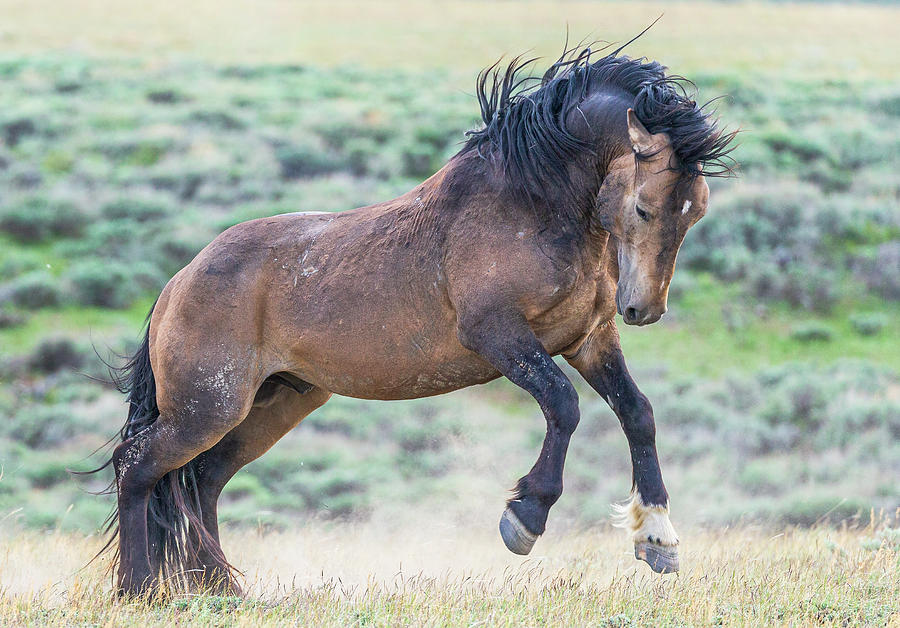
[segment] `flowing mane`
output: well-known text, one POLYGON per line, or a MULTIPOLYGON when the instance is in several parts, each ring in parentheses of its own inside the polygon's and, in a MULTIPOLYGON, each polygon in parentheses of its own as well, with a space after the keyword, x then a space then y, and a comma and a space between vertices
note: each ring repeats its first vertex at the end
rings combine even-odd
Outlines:
POLYGON ((494 156, 500 159, 508 182, 512 188, 526 192, 534 198, 545 197, 544 190, 551 185, 561 186, 573 194, 566 164, 576 155, 592 148, 567 129, 567 117, 586 97, 599 90, 613 90, 627 94, 638 118, 651 133, 667 133, 679 162, 678 168, 691 179, 699 175, 718 177, 732 175, 734 163, 729 154, 733 147, 729 145, 737 132, 723 132, 707 104, 698 105, 687 89, 696 87, 684 77, 666 74, 667 68, 657 62, 618 54, 622 48, 593 62, 596 52, 577 46, 568 50, 539 77, 522 75, 538 60, 516 57, 503 69, 499 61, 481 72, 476 82, 476 93, 485 127, 467 133, 468 139, 462 152, 475 151, 484 158, 494 156))

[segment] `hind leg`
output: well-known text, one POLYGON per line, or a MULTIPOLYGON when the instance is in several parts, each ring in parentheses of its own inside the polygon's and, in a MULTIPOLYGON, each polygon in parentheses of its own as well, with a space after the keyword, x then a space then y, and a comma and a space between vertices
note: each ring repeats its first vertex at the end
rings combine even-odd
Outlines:
MULTIPOLYGON (((119 559, 118 582, 120 591, 126 594, 140 595, 154 590, 159 565, 151 565, 148 541, 148 509, 151 493, 158 482, 171 471, 181 468, 202 452, 212 447, 247 415, 252 401, 255 384, 248 373, 237 373, 233 360, 224 360, 224 366, 212 370, 211 360, 207 360, 204 366, 180 369, 159 369, 157 373, 157 399, 160 415, 149 427, 126 440, 114 451, 113 460, 117 481, 119 528, 119 559), (196 373, 213 372, 211 377, 197 377, 196 373)), ((182 505, 172 504, 180 510, 182 505)))
POLYGON ((217 501, 223 488, 239 469, 261 456, 308 415, 327 401, 332 393, 319 388, 312 388, 302 394, 283 386, 278 386, 275 390, 255 404, 246 418, 211 449, 199 455, 196 460, 197 482, 203 524, 212 542, 211 546, 200 544, 198 553, 199 565, 195 579, 200 586, 213 586, 234 594, 239 594, 240 589, 232 577, 230 567, 220 546, 217 513, 217 501))

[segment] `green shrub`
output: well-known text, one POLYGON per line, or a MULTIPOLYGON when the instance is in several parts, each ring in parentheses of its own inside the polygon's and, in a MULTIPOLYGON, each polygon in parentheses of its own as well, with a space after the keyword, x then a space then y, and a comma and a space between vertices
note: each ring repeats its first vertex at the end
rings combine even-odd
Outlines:
POLYGON ((426 177, 431 175, 437 170, 439 166, 436 162, 436 153, 434 147, 421 141, 405 149, 402 154, 403 158, 403 172, 406 176, 415 177, 426 177))
POLYGON ((7 206, 0 210, 0 230, 8 234, 23 243, 32 243, 42 241, 52 237, 76 237, 80 235, 89 221, 83 211, 72 202, 47 199, 43 197, 29 197, 20 203, 7 206))
POLYGON ((377 158, 379 151, 379 147, 371 138, 355 138, 348 140, 344 148, 350 172, 356 176, 362 176, 368 174, 372 171, 372 161, 377 158))
POLYGON ((793 265, 786 268, 779 268, 770 264, 760 264, 752 269, 749 279, 754 296, 767 300, 783 300, 795 306, 823 313, 830 312, 837 300, 837 277, 828 270, 818 268, 793 265))
POLYGON ((876 107, 887 114, 896 117, 900 117, 900 93, 894 92, 895 93, 890 93, 883 96, 877 101, 876 107))
POLYGON ((207 110, 199 110, 191 113, 189 117, 189 121, 211 127, 215 129, 226 131, 235 131, 245 129, 247 125, 245 121, 225 111, 207 110))
POLYGON ((128 307, 137 298, 151 289, 160 287, 160 273, 145 264, 127 267, 105 260, 89 260, 75 264, 66 275, 73 287, 74 296, 79 304, 117 309, 128 307))
POLYGON ((22 139, 37 133, 37 125, 34 119, 27 117, 17 117, 0 122, 0 136, 8 146, 13 147, 17 146, 22 139))
POLYGON ((786 467, 784 457, 765 457, 750 461, 738 474, 737 483, 751 495, 776 495, 786 490, 789 479, 792 475, 786 467))
POLYGON ((190 238, 186 236, 168 232, 162 232, 151 241, 151 253, 163 276, 167 278, 172 276, 191 261, 208 242, 205 238, 199 237, 190 238))
POLYGON ((832 447, 845 448, 849 446, 863 433, 869 431, 885 431, 896 439, 895 434, 900 433, 900 403, 879 396, 865 397, 853 388, 845 388, 830 402, 822 425, 815 437, 816 447, 824 449, 832 447))
POLYGON ((47 453, 31 456, 23 468, 23 473, 30 483, 33 489, 45 489, 70 480, 65 459, 57 454, 47 453))
POLYGON ((109 220, 116 220, 129 219, 139 223, 161 220, 168 216, 173 211, 167 204, 157 201, 139 199, 126 199, 122 198, 105 204, 101 210, 102 215, 109 220))
POLYGON ((853 262, 854 274, 865 283, 868 288, 885 299, 900 300, 900 247, 900 240, 893 241, 882 244, 872 253, 857 256, 853 262))
POLYGON ((863 314, 855 314, 850 316, 850 323, 855 332, 862 336, 871 336, 879 334, 888 323, 888 319, 886 315, 882 313, 867 313, 863 314))
POLYGON ((28 254, 29 252, 21 249, 17 250, 11 247, 9 251, 0 263, 0 278, 12 279, 24 273, 45 268, 45 264, 41 264, 38 258, 28 254))
POLYGON ((389 140, 391 136, 395 134, 396 130, 389 126, 373 112, 369 122, 351 119, 332 119, 314 126, 314 130, 325 142, 330 147, 337 150, 346 150, 351 141, 365 139, 379 146, 389 140))
POLYGON ((824 342, 831 341, 833 337, 833 330, 826 324, 814 321, 810 321, 795 325, 791 330, 791 338, 800 342, 815 342, 813 341, 824 342))
POLYGON ((872 504, 862 499, 854 498, 839 498, 831 495, 811 496, 794 497, 788 500, 782 500, 771 510, 771 514, 777 522, 785 525, 810 526, 824 522, 830 522, 835 524, 858 518, 860 523, 867 524, 872 504))
POLYGON ((4 309, 0 309, 0 330, 18 326, 25 322, 25 317, 21 314, 17 312, 4 309))
POLYGON ((128 136, 122 138, 115 138, 98 143, 95 149, 112 161, 120 164, 141 167, 147 167, 155 165, 170 151, 174 148, 176 142, 167 138, 147 138, 128 136))
POLYGON ((66 369, 78 369, 85 363, 85 357, 72 340, 65 338, 52 338, 43 341, 34 349, 28 359, 28 363, 31 369, 45 373, 51 373, 66 369))
POLYGON ((100 221, 89 225, 83 238, 62 243, 57 250, 68 257, 75 259, 94 258, 101 256, 130 262, 141 258, 140 254, 145 244, 145 239, 150 235, 147 227, 129 220, 118 220, 114 221, 100 221))
POLYGON ((12 423, 8 426, 8 436, 12 437, 33 449, 52 447, 58 446, 68 441, 77 431, 70 412, 66 406, 58 405, 47 406, 39 405, 33 405, 17 410, 14 415, 12 423))
POLYGON ((75 163, 75 159, 71 154, 59 150, 55 150, 48 153, 41 162, 43 170, 51 174, 64 174, 70 172, 74 167, 75 163))
POLYGON ((19 276, 4 286, 4 292, 7 292, 12 303, 20 307, 33 310, 60 305, 64 301, 63 293, 59 286, 59 282, 47 273, 42 271, 36 271, 19 276))
POLYGON ((330 153, 323 147, 319 147, 312 144, 295 144, 278 148, 275 155, 281 169, 281 174, 283 179, 298 179, 326 174, 340 170, 343 165, 330 153))
POLYGON ((156 104, 173 104, 188 101, 188 97, 176 89, 168 88, 157 88, 146 91, 146 99, 150 102, 156 104))
POLYGON ((815 375, 798 372, 788 376, 779 384, 768 391, 767 397, 764 401, 759 415, 771 425, 780 424, 791 424, 806 430, 815 429, 825 421, 827 407, 830 396, 828 381, 815 375))

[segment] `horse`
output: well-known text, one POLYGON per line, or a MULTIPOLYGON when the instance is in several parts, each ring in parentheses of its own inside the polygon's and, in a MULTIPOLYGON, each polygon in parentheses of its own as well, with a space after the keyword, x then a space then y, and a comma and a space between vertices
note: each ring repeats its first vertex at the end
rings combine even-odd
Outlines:
POLYGON ((657 455, 653 409, 627 370, 614 317, 638 326, 654 323, 666 312, 669 286, 684 235, 707 211, 709 189, 705 177, 731 175, 731 133, 721 129, 712 112, 689 95, 689 82, 655 61, 622 55, 622 48, 604 55, 580 46, 570 48, 540 76, 529 77, 536 59, 515 58, 504 68, 499 61, 477 75, 476 90, 483 126, 469 133, 460 151, 430 178, 397 199, 343 212, 290 213, 243 222, 224 231, 168 282, 150 312, 142 344, 116 376, 130 409, 111 458, 117 504, 109 523, 118 591, 126 595, 152 594, 171 578, 188 585, 215 584, 239 594, 236 569, 226 560, 219 541, 216 500, 235 472, 260 456, 334 394, 377 400, 400 400, 436 395, 505 377, 532 395, 546 418, 546 435, 536 463, 517 483, 498 523, 501 537, 509 551, 525 556, 544 532, 550 509, 562 494, 566 449, 580 419, 576 388, 552 357, 561 355, 613 409, 628 441, 633 469, 631 497, 618 513, 634 544, 635 556, 660 573, 678 571, 678 537, 669 518, 669 502, 657 455))

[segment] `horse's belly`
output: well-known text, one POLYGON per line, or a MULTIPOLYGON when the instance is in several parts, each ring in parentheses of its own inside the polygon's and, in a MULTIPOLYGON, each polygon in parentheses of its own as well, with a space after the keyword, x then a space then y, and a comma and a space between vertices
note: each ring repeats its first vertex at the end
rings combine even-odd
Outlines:
POLYGON ((405 354, 380 353, 355 359, 345 356, 335 362, 324 360, 319 364, 308 364, 301 375, 308 381, 335 393, 347 396, 370 399, 390 400, 409 399, 435 395, 486 382, 498 377, 499 373, 488 363, 475 354, 468 352, 460 346, 459 354, 454 356, 432 357, 423 354, 418 357, 405 354))

